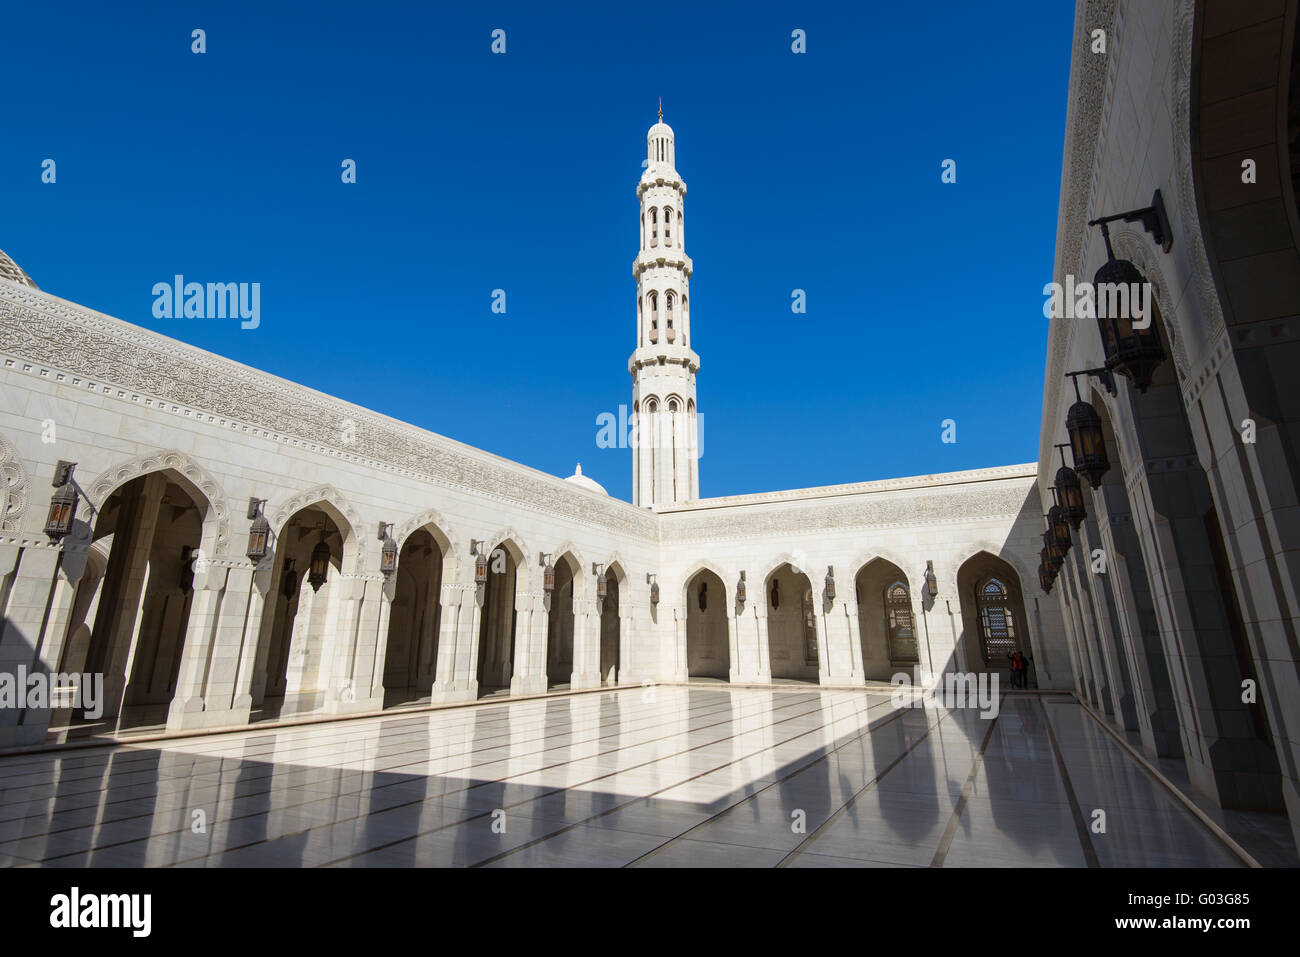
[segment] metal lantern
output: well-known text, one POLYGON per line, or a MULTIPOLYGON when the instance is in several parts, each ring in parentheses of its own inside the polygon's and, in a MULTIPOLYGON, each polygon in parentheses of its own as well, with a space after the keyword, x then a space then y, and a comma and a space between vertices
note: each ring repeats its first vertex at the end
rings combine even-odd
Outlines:
POLYGON ((331 552, 330 548, 326 541, 327 531, 322 527, 320 541, 311 553, 308 580, 314 591, 318 592, 320 587, 326 582, 331 552))
POLYGON ((297 591, 299 582, 298 575, 294 569, 296 559, 288 558, 285 561, 282 583, 282 594, 287 599, 291 599, 297 591))
POLYGON ((1054 557, 1045 546, 1040 552, 1040 559, 1054 578, 1058 574, 1062 566, 1062 560, 1060 556, 1054 557))
POLYGON ((657 605, 660 599, 658 582, 655 581, 656 575, 652 573, 647 573, 646 579, 648 584, 650 584, 650 601, 652 605, 657 605))
POLYGON ((1116 259, 1109 234, 1109 223, 1120 220, 1129 223, 1140 222, 1167 254, 1172 248, 1173 238, 1161 191, 1156 189, 1149 206, 1097 218, 1088 222, 1090 226, 1099 226, 1106 246, 1107 260, 1094 276, 1094 289, 1097 293, 1097 318, 1104 351, 1106 369, 1129 377, 1139 392, 1145 392, 1151 381, 1153 372, 1165 358, 1154 324, 1155 303, 1149 301, 1148 308, 1151 314, 1145 328, 1135 328, 1132 321, 1133 305, 1129 292, 1148 288, 1145 278, 1132 262, 1116 259), (1117 292, 1113 297, 1103 294, 1108 285, 1117 292), (1121 300, 1127 308, 1120 308, 1121 300))
POLYGON ((555 589, 555 569, 551 561, 551 556, 545 553, 539 554, 539 564, 544 565, 543 574, 543 583, 544 591, 549 595, 555 589))
POLYGON ((828 566, 828 571, 825 580, 825 596, 827 600, 834 601, 836 593, 833 572, 833 566, 828 566))
POLYGON ((1043 532, 1043 539, 1048 558, 1052 562, 1056 563, 1058 566, 1064 563, 1064 550, 1061 546, 1055 539, 1050 530, 1043 532))
MULTIPOLYGON (((1094 289, 1097 294, 1096 311, 1106 368, 1129 378, 1140 393, 1144 393, 1149 386, 1155 370, 1166 359, 1156 331, 1153 315, 1148 316, 1146 328, 1134 328, 1132 316, 1134 310, 1127 291, 1136 291, 1145 288, 1146 279, 1132 262, 1113 258, 1108 233, 1106 239, 1109 258, 1095 274, 1094 289), (1101 295, 1104 284, 1112 284, 1125 290, 1124 300, 1128 308, 1120 308, 1117 299, 1101 295)), ((1148 309, 1154 311, 1154 303, 1148 303, 1148 309)))
POLYGON ((593 570, 597 577, 597 598, 602 601, 607 598, 608 592, 608 580, 603 565, 593 563, 593 570))
POLYGON ((1057 446, 1062 458, 1062 465, 1055 475, 1055 487, 1063 516, 1073 529, 1078 530, 1087 514, 1083 499, 1081 484, 1077 472, 1065 465, 1063 451, 1066 445, 1062 444, 1057 446))
POLYGON ((1069 549, 1071 542, 1069 527, 1064 517, 1062 508, 1058 505, 1053 505, 1049 510, 1047 516, 1049 527, 1057 543, 1064 549, 1069 549))
POLYGON ((475 552, 476 556, 475 561, 475 584, 480 587, 486 585, 488 570, 488 560, 482 549, 483 541, 471 540, 471 550, 475 552))
POLYGON ((1038 570, 1040 585, 1044 593, 1050 594, 1054 580, 1045 563, 1040 563, 1038 570))
POLYGON ((736 601, 742 603, 746 601, 746 573, 742 570, 736 586, 736 601))
POLYGON ((1075 471, 1084 476, 1094 490, 1100 487, 1102 477, 1110 468, 1100 416, 1090 403, 1083 400, 1079 395, 1077 375, 1084 373, 1073 373, 1077 402, 1068 410, 1066 424, 1070 439, 1075 471))
POLYGON ((937 578, 934 571, 932 561, 927 561, 926 571, 924 576, 925 582, 925 587, 930 597, 933 598, 937 596, 938 587, 937 586, 937 578))
POLYGON ((250 529, 246 555, 254 565, 259 564, 267 555, 270 530, 269 523, 261 512, 266 500, 260 500, 250 497, 248 517, 253 520, 250 529))
POLYGON ((380 568, 381 572, 386 578, 391 576, 396 569, 398 554, 397 546, 390 534, 393 524, 380 522, 378 526, 378 533, 377 538, 384 543, 381 549, 381 563, 380 568))
POLYGON ((57 543, 71 531, 78 504, 78 495, 72 479, 76 463, 61 460, 56 464, 52 485, 56 490, 51 497, 49 512, 44 530, 53 542, 57 543))

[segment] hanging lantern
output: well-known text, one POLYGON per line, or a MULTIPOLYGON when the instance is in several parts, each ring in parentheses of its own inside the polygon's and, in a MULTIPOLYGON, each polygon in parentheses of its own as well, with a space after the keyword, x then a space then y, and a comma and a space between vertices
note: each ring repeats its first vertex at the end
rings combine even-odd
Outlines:
POLYGON ((287 599, 291 599, 297 591, 299 582, 298 575, 294 569, 296 560, 292 558, 286 558, 284 568, 282 582, 282 594, 287 599))
POLYGON ((925 582, 925 587, 929 595, 932 599, 937 596, 938 587, 937 586, 937 578, 934 571, 932 561, 928 561, 924 578, 925 582))
POLYGON ((539 556, 539 562, 544 566, 543 573, 543 585, 545 593, 548 595, 554 591, 555 585, 555 569, 551 561, 551 556, 544 553, 539 556))
POLYGON ((1077 377, 1080 373, 1073 373, 1077 402, 1068 410, 1066 424, 1070 439, 1075 471, 1084 476, 1094 490, 1100 487, 1101 479, 1110 467, 1106 450, 1101 420, 1094 407, 1079 396, 1077 377))
POLYGON ((318 592, 320 588, 326 581, 331 554, 330 548, 326 541, 326 530, 322 527, 320 541, 311 553, 308 580, 314 591, 318 592))
POLYGON ((266 500, 260 500, 250 497, 248 517, 253 520, 250 529, 246 555, 254 565, 259 564, 267 555, 270 529, 269 523, 261 512, 266 500))
POLYGON ((828 566, 828 571, 825 580, 825 596, 827 600, 834 601, 836 593, 835 587, 835 583, 833 575, 833 566, 828 566))
POLYGON ((1049 560, 1059 565, 1063 564, 1064 558, 1064 549, 1056 541, 1050 530, 1043 532, 1044 544, 1049 560))
POLYGON ((1059 573, 1062 563, 1059 556, 1054 558, 1046 547, 1040 550, 1040 560, 1047 568, 1050 574, 1054 577, 1059 573))
POLYGON ((597 574, 597 598, 602 601, 607 598, 608 592, 608 579, 603 565, 593 564, 593 569, 597 574))
POLYGON ((1087 514, 1083 499, 1081 484, 1077 473, 1064 463, 1063 449, 1065 445, 1057 445, 1062 459, 1062 465, 1055 475, 1055 488, 1063 516, 1073 529, 1078 530, 1087 514))
POLYGON ((746 583, 745 579, 746 573, 742 570, 736 586, 736 602, 741 603, 746 602, 746 583))
POLYGON ((471 550, 476 553, 475 564, 475 583, 477 587, 482 587, 487 583, 488 565, 487 556, 483 554, 483 541, 471 540, 471 550))
POLYGON ((1049 528, 1056 542, 1064 549, 1068 549, 1071 544, 1069 527, 1063 516, 1063 511, 1059 505, 1053 505, 1049 510, 1047 517, 1049 528))
POLYGON ((44 530, 53 542, 57 543, 71 531, 78 504, 78 496, 72 478, 76 463, 60 460, 56 465, 52 485, 56 490, 51 497, 50 506, 44 530))
POLYGON ((1131 301, 1132 297, 1149 288, 1143 275, 1132 262, 1114 258, 1107 233, 1106 241, 1109 258, 1094 275, 1097 320, 1107 369, 1129 378, 1140 393, 1144 393, 1149 386, 1155 370, 1165 358, 1156 330, 1154 319, 1155 301, 1147 301, 1146 328, 1135 328, 1133 321, 1136 303, 1131 301), (1102 289, 1118 289, 1123 295, 1104 295, 1102 289))
POLYGON ((1044 593, 1050 594, 1054 580, 1045 563, 1040 563, 1038 571, 1040 585, 1044 593))
POLYGON ((398 554, 397 546, 390 534, 393 524, 380 522, 378 526, 378 533, 377 538, 384 543, 381 549, 381 558, 380 569, 385 578, 390 577, 396 569, 398 554))
POLYGON ((655 578, 658 577, 651 573, 647 573, 647 581, 650 585, 650 601, 652 605, 657 605, 660 599, 659 587, 655 578))

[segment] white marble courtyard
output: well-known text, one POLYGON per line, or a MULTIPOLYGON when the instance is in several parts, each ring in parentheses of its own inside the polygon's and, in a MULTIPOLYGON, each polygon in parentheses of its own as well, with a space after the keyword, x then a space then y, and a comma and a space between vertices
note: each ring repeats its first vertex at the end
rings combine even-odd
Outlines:
POLYGON ((1006 695, 996 721, 982 720, 976 710, 894 710, 884 689, 834 692, 790 684, 767 691, 718 683, 558 695, 402 714, 0 758, 0 866, 947 866, 1243 866, 1243 859, 1169 792, 1068 695, 1006 695), (1090 831, 1097 808, 1106 811, 1105 834, 1090 831))

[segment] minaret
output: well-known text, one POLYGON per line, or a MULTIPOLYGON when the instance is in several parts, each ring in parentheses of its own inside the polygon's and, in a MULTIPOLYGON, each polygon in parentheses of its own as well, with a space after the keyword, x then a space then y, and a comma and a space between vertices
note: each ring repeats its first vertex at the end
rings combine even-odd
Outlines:
POLYGON ((634 450, 633 502, 639 506, 661 508, 699 497, 695 374, 699 368, 699 357, 691 348, 691 318, 688 282, 694 268, 684 249, 684 198, 687 188, 675 168, 674 130, 663 122, 661 102, 658 121, 647 133, 647 165, 636 190, 640 206, 640 246, 633 269, 637 290, 637 346, 629 361, 637 435, 634 450))

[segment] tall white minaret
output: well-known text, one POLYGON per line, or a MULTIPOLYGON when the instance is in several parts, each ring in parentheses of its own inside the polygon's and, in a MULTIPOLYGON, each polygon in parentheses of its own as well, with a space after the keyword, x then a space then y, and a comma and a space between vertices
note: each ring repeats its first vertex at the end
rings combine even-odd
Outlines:
POLYGON ((633 503, 641 506, 662 508, 699 497, 697 421, 695 375, 699 368, 699 357, 691 348, 691 315, 688 283, 694 267, 684 248, 684 199, 687 187, 675 168, 674 130, 662 121, 662 104, 658 121, 647 133, 647 163, 637 188, 640 210, 640 248, 633 267, 637 290, 637 346, 629 361, 637 435, 634 451, 633 503))

